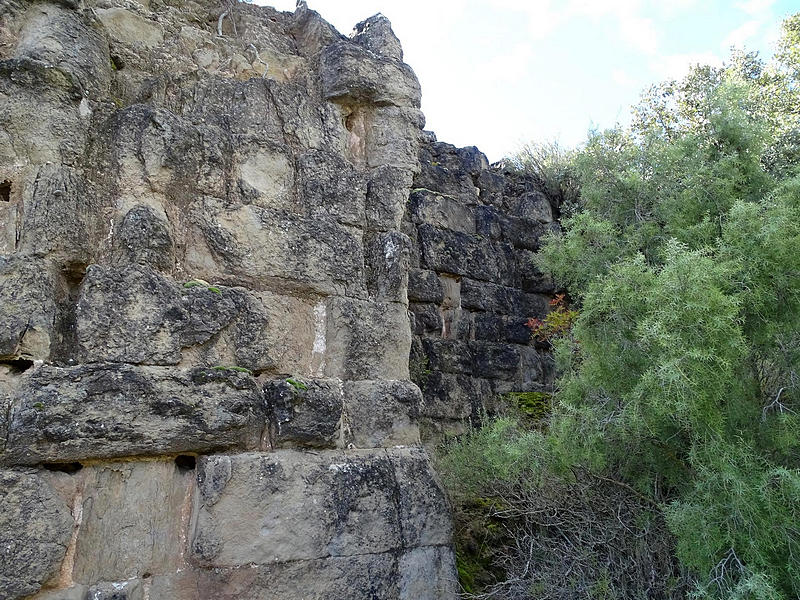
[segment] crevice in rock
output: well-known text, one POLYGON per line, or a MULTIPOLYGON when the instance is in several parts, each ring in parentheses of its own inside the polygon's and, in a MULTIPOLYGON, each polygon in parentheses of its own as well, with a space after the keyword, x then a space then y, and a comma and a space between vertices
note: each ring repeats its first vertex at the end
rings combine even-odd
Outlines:
POLYGON ((67 462, 65 463, 43 463, 42 467, 46 470, 53 472, 57 472, 66 473, 71 475, 80 471, 84 466, 79 462, 67 462))
POLYGON ((11 196, 11 190, 12 182, 8 180, 3 180, 0 184, 0 201, 5 202, 10 202, 11 196))
POLYGON ((0 364, 4 364, 10 367, 10 373, 16 375, 22 374, 32 367, 34 363, 30 360, 21 358, 13 359, 4 360, 0 361, 0 364))
POLYGON ((75 362, 77 347, 77 339, 76 306, 88 264, 75 262, 64 266, 60 271, 61 288, 56 319, 56 334, 55 343, 52 354, 52 360, 58 364, 71 364, 75 362))
POLYGON ((196 469, 196 456, 192 455, 182 455, 184 454, 176 456, 174 460, 175 465, 176 465, 180 472, 185 473, 196 469))

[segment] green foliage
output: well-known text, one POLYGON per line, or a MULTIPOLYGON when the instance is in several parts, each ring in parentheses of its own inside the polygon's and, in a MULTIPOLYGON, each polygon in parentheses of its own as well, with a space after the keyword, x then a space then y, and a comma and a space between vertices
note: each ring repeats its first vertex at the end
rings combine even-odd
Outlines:
POLYGON ((206 281, 201 279, 193 279, 183 284, 183 288, 189 289, 197 287, 202 287, 214 293, 222 295, 220 288, 213 286, 206 281))
POLYGON ((505 398, 511 402, 512 406, 516 407, 524 418, 533 423, 539 422, 545 419, 549 415, 552 398, 552 394, 544 392, 510 392, 505 394, 505 398))
POLYGON ((211 368, 214 370, 232 372, 238 372, 245 373, 251 375, 253 374, 251 370, 247 368, 239 366, 230 366, 218 365, 211 368))
POLYGON ((508 159, 510 167, 533 177, 549 199, 555 202, 561 209, 563 215, 571 215, 580 208, 580 188, 574 166, 574 152, 562 147, 556 142, 541 144, 527 144, 514 156, 508 159))
POLYGON ((308 390, 308 385, 298 379, 294 378, 286 378, 286 382, 295 388, 296 390, 301 391, 308 390))
MULTIPOLYGON (((774 62, 764 64, 755 54, 735 53, 724 68, 697 67, 684 79, 651 87, 635 110, 632 127, 592 133, 584 148, 552 166, 549 155, 522 155, 516 163, 553 187, 564 178, 580 183, 574 214, 563 221, 564 233, 546 238, 537 265, 565 287, 579 310, 559 323, 561 335, 552 336, 560 374, 546 432, 533 435, 504 420, 453 445, 444 460, 447 484, 463 493, 486 494, 486 482, 523 482, 529 490, 558 473, 566 483, 584 471, 655 508, 674 536, 674 552, 698 581, 693 595, 699 598, 787 599, 800 597, 800 361, 800 109, 800 14, 787 19, 774 62)), ((602 597, 607 587, 597 571, 593 590, 602 597)), ((555 329, 542 320, 533 327, 542 335, 555 329)))

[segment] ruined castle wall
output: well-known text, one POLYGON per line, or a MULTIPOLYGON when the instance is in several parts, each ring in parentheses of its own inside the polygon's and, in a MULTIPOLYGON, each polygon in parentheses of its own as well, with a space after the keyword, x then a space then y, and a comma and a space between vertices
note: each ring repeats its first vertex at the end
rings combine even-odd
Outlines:
POLYGON ((499 166, 491 166, 477 147, 456 148, 428 134, 420 147, 420 170, 415 176, 402 227, 413 243, 408 293, 412 323, 413 339, 410 361, 413 379, 418 382, 425 395, 420 417, 424 441, 434 443, 447 436, 460 434, 489 415, 515 409, 516 393, 550 393, 554 376, 552 357, 532 336, 527 320, 546 316, 555 290, 552 281, 537 270, 533 260, 542 236, 558 228, 557 211, 533 179, 499 166))
MULTIPOLYGON (((354 38, 344 38, 305 5, 292 14, 239 3, 223 16, 222 2, 168 0, 5 1, 0 6, 0 597, 48 599, 401 599, 451 598, 456 590, 449 507, 420 442, 420 418, 439 418, 410 379, 409 263, 413 277, 461 273, 434 249, 463 234, 476 243, 478 231, 460 232, 444 223, 403 227, 406 203, 445 197, 420 169, 420 88, 386 20, 377 17, 362 24, 354 38), (413 192, 413 185, 440 193, 413 192)), ((467 278, 486 287, 493 277, 465 271, 461 280, 461 310, 467 278)), ((412 310, 443 303, 413 295, 412 310)), ((459 319, 446 317, 451 332, 459 319)))

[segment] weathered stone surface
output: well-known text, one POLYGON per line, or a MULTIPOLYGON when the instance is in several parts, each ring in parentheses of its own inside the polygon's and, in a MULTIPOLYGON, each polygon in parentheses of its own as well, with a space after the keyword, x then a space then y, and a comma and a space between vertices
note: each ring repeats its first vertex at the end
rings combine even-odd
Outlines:
POLYGON ((460 588, 458 580, 454 577, 455 559, 454 555, 449 547, 437 546, 429 546, 415 549, 405 554, 400 558, 398 569, 400 577, 399 586, 399 599, 404 600, 436 600, 458 597, 460 588), (431 581, 436 582, 434 586, 429 585, 431 581))
POLYGON ((271 427, 271 441, 275 447, 304 446, 326 448, 334 448, 339 441, 343 406, 342 382, 337 379, 289 379, 269 381, 264 387, 265 399, 271 427))
POLYGON ((385 454, 368 451, 325 451, 315 454, 282 451, 266 454, 246 454, 234 456, 212 456, 201 458, 198 464, 198 509, 191 542, 192 554, 200 563, 222 568, 248 564, 267 565, 279 562, 381 553, 404 548, 410 543, 450 544, 451 530, 442 524, 448 517, 428 514, 428 510, 447 510, 446 499, 432 476, 425 451, 394 449, 385 454), (411 527, 409 533, 403 533, 406 520, 411 527))
MULTIPOLYGON (((171 573, 183 566, 182 558, 185 530, 188 525, 191 492, 195 475, 193 471, 180 469, 172 460, 164 461, 118 462, 84 468, 75 475, 67 475, 76 491, 76 500, 81 508, 81 522, 78 532, 72 576, 74 581, 108 590, 110 585, 101 582, 120 582, 151 574, 171 573)), ((132 585, 124 598, 136 597, 132 585)))
POLYGON ((370 51, 374 53, 393 60, 402 61, 403 57, 403 52, 400 42, 394 33, 389 20, 381 14, 377 14, 359 23, 354 27, 353 41, 363 46, 370 51))
POLYGON ((116 582, 105 582, 97 584, 88 588, 86 595, 87 600, 144 600, 144 587, 141 581, 136 580, 130 581, 129 580, 116 582))
POLYGON ((378 105, 412 106, 419 107, 421 94, 419 84, 413 72, 408 66, 397 61, 382 58, 365 49, 351 43, 340 41, 327 46, 322 52, 320 71, 323 96, 327 99, 345 103, 368 103, 378 105))
MULTIPOLYGON (((202 600, 209 597, 220 598, 235 598, 245 600, 285 600, 289 598, 301 598, 305 600, 328 600, 332 598, 346 598, 350 600, 400 600, 398 559, 395 552, 297 561, 232 569, 210 569, 154 578, 150 592, 152 598, 168 598, 172 600, 202 600)), ((430 593, 439 590, 439 583, 425 582, 417 581, 419 593, 430 593)), ((443 594, 430 597, 448 600, 457 596, 443 594)), ((441 575, 444 580, 453 575, 444 571, 441 575)), ((406 567, 405 572, 412 572, 406 567)))
POLYGON ((317 217, 330 217, 345 225, 363 226, 365 218, 366 182, 363 174, 354 168, 352 164, 336 154, 318 151, 312 151, 298 158, 298 176, 300 180, 301 201, 310 215, 317 217))
POLYGON ((513 379, 518 373, 520 366, 520 346, 477 341, 470 343, 474 358, 473 366, 471 370, 476 376, 494 379, 513 379))
POLYGON ((369 229, 382 230, 395 230, 399 229, 409 195, 409 191, 413 180, 413 169, 399 167, 391 165, 382 165, 370 170, 370 177, 367 187, 366 210, 367 225, 369 229))
POLYGON ((478 236, 439 228, 427 223, 419 227, 419 240, 421 245, 423 261, 421 267, 440 272, 452 273, 486 281, 502 280, 507 281, 514 281, 514 264, 511 247, 504 244, 492 242, 478 236))
POLYGON ((411 303, 409 306, 409 312, 411 319, 411 323, 412 333, 416 336, 422 336, 428 334, 441 334, 444 324, 440 309, 437 305, 428 303, 427 304, 411 303))
POLYGON ((407 381, 359 381, 346 383, 344 387, 344 409, 346 424, 345 442, 359 448, 382 447, 397 445, 411 445, 419 442, 419 431, 417 420, 422 402, 422 394, 416 385, 407 381))
MULTIPOLYGON (((216 199, 205 198, 190 217, 198 226, 214 260, 212 265, 187 256, 187 266, 207 280, 214 279, 235 285, 254 285, 258 287, 268 284, 278 291, 296 291, 323 294, 349 293, 357 297, 363 294, 363 249, 360 230, 323 219, 315 219, 276 212, 255 206, 228 207, 216 199)), ((198 255, 207 256, 207 251, 197 248, 198 255)))
POLYGON ((412 189, 408 205, 409 215, 413 221, 420 224, 425 223, 433 225, 439 228, 470 234, 481 233, 479 234, 489 236, 483 229, 476 231, 476 223, 475 208, 468 206, 454 197, 438 193, 422 188, 412 189))
POLYGON ((450 373, 471 374, 475 359, 473 346, 468 342, 451 339, 435 338, 423 338, 422 343, 422 348, 428 360, 429 369, 450 373))
POLYGON ((409 300, 413 302, 426 303, 442 304, 444 300, 444 291, 438 275, 433 271, 412 268, 409 272, 408 295, 409 300))
POLYGON ((343 298, 331 298, 328 303, 327 315, 326 356, 325 371, 327 376, 345 379, 408 379, 408 358, 411 340, 410 329, 405 305, 397 303, 366 302, 343 298))
POLYGON ((33 472, 0 470, 0 596, 9 600, 15 600, 33 594, 57 575, 73 529, 73 520, 66 505, 45 481, 33 472))
POLYGON ((0 256, 0 359, 12 359, 21 358, 33 360, 43 360, 49 358, 51 345, 54 341, 54 332, 57 307, 55 300, 55 279, 44 261, 26 259, 18 256, 4 257, 0 256))
POLYGON ((394 302, 407 303, 408 273, 410 248, 411 242, 407 236, 397 231, 391 231, 371 235, 366 241, 367 270, 367 288, 371 299, 383 302, 394 302))
POLYGON ((543 318, 549 310, 549 298, 543 295, 526 293, 519 289, 497 284, 477 281, 467 278, 462 278, 461 283, 460 301, 463 307, 471 310, 488 311, 501 314, 543 318))
POLYGON ((146 456, 186 452, 201 452, 226 448, 258 448, 265 422, 262 394, 253 378, 243 373, 210 369, 182 369, 158 367, 135 367, 106 363, 65 368, 42 366, 25 379, 16 390, 9 420, 9 434, 5 453, 0 458, 4 464, 35 464, 39 462, 66 462, 105 457, 146 456))
POLYGON ((173 269, 175 260, 174 251, 174 244, 170 231, 170 225, 164 216, 157 214, 152 207, 145 205, 136 205, 127 212, 121 223, 115 240, 116 244, 117 262, 124 264, 136 264, 149 265, 156 269, 168 272, 173 269))
POLYGON ((180 360, 180 333, 189 320, 182 308, 180 292, 176 283, 148 267, 133 266, 122 269, 111 269, 93 265, 87 270, 76 309, 78 342, 83 355, 90 360, 123 362, 141 364, 177 364, 180 360))

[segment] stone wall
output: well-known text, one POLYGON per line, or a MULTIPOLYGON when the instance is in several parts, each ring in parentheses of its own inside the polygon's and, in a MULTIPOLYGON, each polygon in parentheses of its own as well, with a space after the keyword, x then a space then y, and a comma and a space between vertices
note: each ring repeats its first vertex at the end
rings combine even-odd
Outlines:
POLYGON ((475 147, 459 148, 437 141, 429 132, 420 148, 420 170, 415 176, 402 227, 413 242, 408 293, 412 323, 413 339, 410 361, 413 379, 418 382, 425 395, 420 417, 424 440, 433 443, 449 435, 458 435, 488 415, 512 408, 515 393, 550 392, 554 374, 551 355, 532 338, 528 320, 546 316, 554 291, 552 282, 538 271, 533 261, 541 236, 559 227, 554 218, 558 212, 532 178, 488 163, 486 157, 475 147))
MULTIPOLYGON (((456 588, 449 507, 419 440, 420 410, 429 419, 437 416, 408 377, 412 331, 408 316, 409 262, 421 246, 427 271, 412 270, 414 282, 430 273, 460 273, 437 248, 458 240, 480 245, 476 230, 419 222, 413 245, 401 224, 412 185, 441 193, 413 192, 417 216, 446 190, 427 182, 418 157, 423 124, 419 86, 386 19, 366 20, 346 39, 303 4, 292 14, 240 3, 224 14, 223 3, 209 0, 7 0, 0 5, 0 597, 10 599, 399 599, 452 598, 456 588)), ((414 313, 446 301, 422 296, 415 282, 414 313)), ((472 281, 489 286, 493 276, 465 271, 472 281)), ((445 331, 459 327, 459 318, 445 316, 445 331)))

